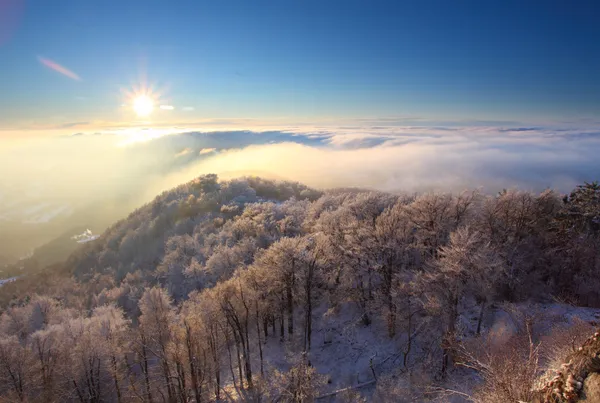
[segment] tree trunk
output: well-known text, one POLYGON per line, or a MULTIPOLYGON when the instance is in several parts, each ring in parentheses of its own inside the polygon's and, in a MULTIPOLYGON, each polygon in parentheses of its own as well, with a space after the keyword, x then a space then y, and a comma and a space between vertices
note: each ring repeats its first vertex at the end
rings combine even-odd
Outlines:
POLYGON ((288 333, 289 338, 292 339, 294 328, 293 310, 294 312, 293 294, 291 284, 286 285, 286 293, 287 311, 288 333))
MULTIPOLYGON (((233 363, 231 351, 230 342, 229 338, 226 334, 226 340, 228 353, 230 372, 231 370, 232 381, 235 389, 237 390, 238 388, 236 383, 235 372, 233 368, 233 363)), ((244 381, 240 379, 242 382, 244 381)), ((220 390, 220 386, 219 384, 219 388, 220 390)))
POLYGON ((168 363, 165 357, 162 361, 163 376, 164 376, 167 389, 168 399, 169 403, 174 401, 174 392, 168 363))
POLYGON ((483 299, 480 306, 480 310, 478 318, 476 334, 478 337, 481 333, 481 327, 484 314, 485 307, 486 303, 485 299, 483 299))
POLYGON ((183 363, 178 358, 178 362, 176 364, 176 368, 178 376, 179 399, 182 402, 186 402, 187 400, 186 396, 187 392, 186 381, 185 371, 183 363))
MULTIPOLYGON (((214 326, 210 326, 210 330, 209 345, 214 367, 215 385, 215 396, 217 401, 220 400, 221 387, 220 370, 220 365, 218 351, 218 347, 217 330, 214 326)), ((230 366, 231 364, 231 354, 229 354, 230 360, 230 366)))
POLYGON ((240 383, 240 389, 244 389, 243 372, 243 371, 240 348, 240 341, 239 341, 237 336, 234 331, 234 337, 236 349, 236 354, 237 358, 238 368, 240 383))
POLYGON ((396 318, 395 305, 393 299, 392 291, 393 273, 392 266, 389 264, 384 267, 384 289, 387 307, 388 309, 388 335, 391 339, 395 336, 396 328, 396 318))
MULTIPOLYGON (((256 324, 257 328, 257 337, 259 350, 260 360, 260 364, 261 376, 264 376, 263 361, 263 353, 261 340, 260 335, 260 328, 259 321, 260 323, 259 316, 258 301, 255 301, 256 314, 257 320, 256 324)), ((267 336, 267 328, 265 316, 264 318, 263 316, 263 325, 265 333, 265 339, 267 336)))
MULTIPOLYGON (((242 343, 245 365, 245 371, 248 388, 253 388, 251 362, 250 351, 248 321, 248 309, 246 306, 246 318, 244 322, 245 343, 242 343)), ((260 344, 260 337, 259 342, 260 344)))
POLYGON ((75 387, 75 389, 79 398, 81 402, 81 403, 85 403, 85 401, 83 397, 82 393, 79 388, 75 380, 72 380, 73 383, 75 387))
POLYGON ((284 307, 283 302, 280 306, 280 340, 282 343, 285 339, 284 330, 284 307))
POLYGON ((311 262, 313 263, 309 264, 308 271, 306 278, 305 288, 306 302, 305 325, 305 330, 304 351, 308 352, 311 348, 312 326, 312 293, 314 270, 315 262, 311 262))
POLYGON ((197 373, 197 369, 195 365, 195 360, 193 352, 193 343, 192 338, 191 329, 187 322, 184 321, 186 332, 186 344, 188 355, 190 377, 195 398, 197 403, 201 403, 201 396, 198 384, 197 373))
POLYGON ((268 324, 269 326, 268 319, 268 315, 265 314, 263 317, 263 328, 265 340, 265 343, 268 336, 268 324))
POLYGON ((449 319, 446 332, 443 343, 442 375, 445 378, 449 364, 451 349, 455 336, 455 332, 456 322, 458 315, 458 296, 454 296, 451 303, 449 319))
POLYGON ((142 363, 142 367, 144 374, 145 389, 146 393, 146 397, 150 403, 153 401, 151 391, 149 377, 149 369, 147 353, 146 348, 146 341, 144 336, 142 336, 142 363))
POLYGON ((408 307, 407 330, 407 343, 406 348, 404 352, 403 363, 404 368, 407 368, 408 358, 409 355, 412 347, 412 319, 413 313, 411 312, 410 297, 406 299, 408 299, 408 307))
POLYGON ((120 387, 118 379, 117 366, 117 362, 116 358, 113 353, 113 355, 111 355, 111 360, 113 372, 113 379, 117 396, 117 403, 121 403, 122 399, 121 394, 120 387))
POLYGON ((372 285, 372 268, 369 266, 367 270, 368 274, 368 298, 369 300, 373 300, 372 285))

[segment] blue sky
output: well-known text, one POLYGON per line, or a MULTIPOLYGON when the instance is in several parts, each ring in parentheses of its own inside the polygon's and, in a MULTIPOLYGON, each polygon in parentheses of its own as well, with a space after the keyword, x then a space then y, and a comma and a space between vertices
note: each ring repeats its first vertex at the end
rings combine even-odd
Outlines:
POLYGON ((0 30, 0 129, 39 127, 58 128, 79 123, 83 126, 135 123, 136 117, 123 110, 123 91, 145 82, 161 92, 160 103, 173 105, 176 109, 153 114, 149 120, 179 124, 207 119, 276 119, 292 122, 337 119, 415 116, 431 120, 470 119, 533 121, 600 118, 600 3, 596 1, 513 0, 497 1, 355 1, 349 0, 205 1, 11 0, 1 3, 0 30), (50 59, 76 73, 82 80, 74 80, 40 64, 39 57, 50 59))

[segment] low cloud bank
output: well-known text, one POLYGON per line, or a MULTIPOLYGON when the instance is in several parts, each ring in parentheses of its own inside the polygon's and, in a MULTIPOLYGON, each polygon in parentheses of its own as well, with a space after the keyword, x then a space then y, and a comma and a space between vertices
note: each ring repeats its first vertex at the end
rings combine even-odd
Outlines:
POLYGON ((158 193, 205 173, 213 172, 225 176, 254 174, 300 181, 315 187, 357 186, 388 190, 416 191, 429 189, 452 190, 481 187, 490 192, 514 186, 540 191, 548 186, 566 192, 577 184, 600 178, 600 129, 596 127, 410 126, 349 126, 345 127, 300 127, 260 132, 250 131, 184 132, 166 135, 139 142, 134 141, 124 142, 119 134, 66 136, 34 141, 0 149, 0 169, 4 174, 0 180, 0 213, 26 207, 30 204, 51 201, 55 203, 67 202, 74 207, 106 198, 128 197, 127 208, 148 201, 158 193))
POLYGON ((591 181, 600 178, 600 130, 595 128, 477 127, 369 127, 304 130, 300 129, 264 134, 250 133, 243 135, 236 133, 186 134, 190 137, 204 136, 214 142, 223 137, 225 145, 212 144, 215 151, 210 158, 196 160, 179 174, 190 178, 201 172, 214 172, 223 174, 264 173, 299 181, 318 187, 357 186, 388 190, 420 191, 429 189, 452 190, 481 187, 490 192, 512 187, 540 190, 549 187, 565 192, 584 181, 591 181), (230 140, 238 137, 242 145, 235 147, 230 140), (243 141, 255 136, 262 141, 250 143, 243 141))

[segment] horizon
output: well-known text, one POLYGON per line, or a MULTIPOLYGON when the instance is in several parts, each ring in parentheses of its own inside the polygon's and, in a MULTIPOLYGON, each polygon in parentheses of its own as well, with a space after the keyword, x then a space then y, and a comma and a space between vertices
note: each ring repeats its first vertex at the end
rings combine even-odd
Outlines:
POLYGON ((180 126, 195 128, 225 121, 237 129, 252 129, 252 125, 317 125, 327 122, 337 126, 356 119, 404 119, 429 122, 450 121, 498 121, 548 125, 562 120, 576 123, 600 122, 600 58, 597 46, 600 29, 593 19, 600 11, 597 2, 504 2, 496 4, 470 1, 453 4, 444 1, 363 3, 359 1, 302 2, 186 1, 175 4, 139 0, 124 3, 64 1, 57 4, 40 1, 8 0, 2 3, 0 17, 0 89, 0 138, 10 138, 103 131, 115 128, 180 126), (135 109, 140 100, 149 109, 143 113, 135 109))

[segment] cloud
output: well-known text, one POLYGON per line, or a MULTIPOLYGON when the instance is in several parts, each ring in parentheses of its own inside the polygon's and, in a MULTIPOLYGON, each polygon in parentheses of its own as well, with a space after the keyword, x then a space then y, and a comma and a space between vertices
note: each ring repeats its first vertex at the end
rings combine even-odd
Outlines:
POLYGON ((170 105, 160 105, 160 109, 165 110, 174 110, 174 106, 170 105))
POLYGON ((392 190, 415 191, 429 189, 453 190, 480 187, 492 192, 508 187, 520 187, 535 190, 551 187, 566 192, 577 184, 600 178, 600 163, 595 152, 600 146, 600 130, 593 128, 530 127, 523 131, 523 127, 508 128, 488 126, 448 127, 407 126, 405 127, 300 128, 287 131, 187 133, 161 140, 176 143, 196 144, 193 148, 203 151, 209 145, 220 153, 203 155, 209 157, 192 162, 183 173, 184 178, 196 172, 237 173, 268 173, 320 187, 355 186, 392 190))
POLYGON ((185 111, 194 111, 195 109, 194 107, 190 106, 185 106, 187 107, 183 107, 182 110, 185 111))
POLYGON ((49 68, 67 77, 77 81, 81 81, 81 78, 77 74, 65 67, 52 60, 39 56, 38 55, 38 59, 40 63, 49 68))
POLYGON ((108 131, 102 135, 76 135, 42 139, 29 139, 6 146, 0 144, 0 171, 13 173, 0 177, 0 216, 15 206, 38 205, 43 202, 72 206, 75 212, 82 206, 112 200, 122 216, 161 193, 204 173, 213 172, 225 177, 255 174, 300 181, 315 187, 357 186, 392 191, 418 191, 430 189, 453 190, 482 187, 491 193, 511 186, 540 191, 548 186, 566 192, 584 181, 600 179, 600 160, 596 157, 600 144, 600 130, 595 126, 530 126, 515 125, 513 130, 508 126, 386 126, 381 124, 372 126, 302 127, 263 131, 241 130, 227 131, 135 130, 125 133, 108 131), (129 137, 138 140, 119 147, 129 137))
POLYGON ((188 147, 187 147, 175 155, 176 158, 189 154, 192 152, 192 149, 188 147))
POLYGON ((90 122, 68 122, 70 123, 65 123, 59 126, 59 128, 71 128, 79 126, 85 126, 89 125, 90 122))
POLYGON ((208 154, 212 153, 216 151, 216 148, 204 148, 199 151, 199 155, 208 154))

